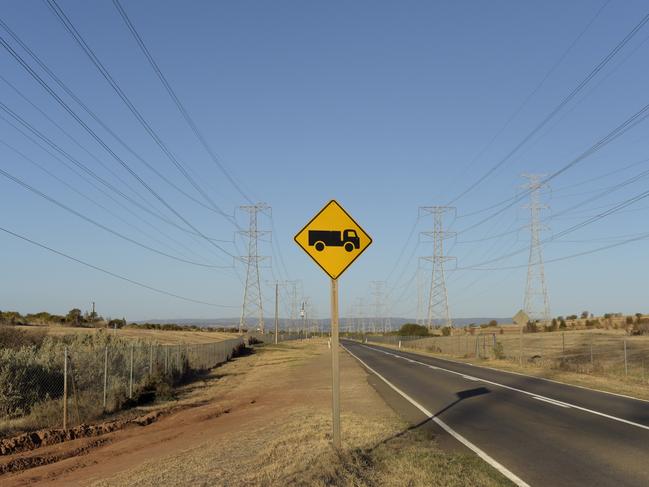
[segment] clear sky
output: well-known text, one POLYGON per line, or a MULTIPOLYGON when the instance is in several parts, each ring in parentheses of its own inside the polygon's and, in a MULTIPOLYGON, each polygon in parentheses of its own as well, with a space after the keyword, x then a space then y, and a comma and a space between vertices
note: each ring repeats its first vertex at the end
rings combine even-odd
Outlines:
MULTIPOLYGON (((521 200, 479 226, 465 230, 506 205, 486 209, 520 193, 521 173, 554 173, 649 103, 649 25, 642 26, 583 88, 486 180, 455 199, 522 142, 642 20, 649 10, 646 1, 551 1, 291 2, 125 1, 121 3, 149 51, 223 165, 251 199, 272 205, 272 220, 260 216, 259 229, 273 230, 273 243, 259 242, 259 254, 273 256, 261 269, 267 315, 272 311, 271 279, 299 279, 318 316, 328 317, 328 279, 293 242, 292 237, 329 199, 336 198, 372 236, 375 242, 339 280, 343 315, 360 298, 371 304, 370 281, 387 280, 391 316, 415 317, 417 310, 417 260, 432 253, 432 245, 417 234, 432 227, 432 218, 418 218, 418 206, 454 204, 458 215, 445 221, 459 235, 445 244, 458 263, 448 263, 448 293, 452 316, 510 316, 522 306, 526 277, 529 211, 521 200), (520 253, 483 266, 494 270, 475 270, 476 265, 521 249, 520 253)), ((165 291, 230 307, 215 307, 175 299, 110 277, 1 232, 0 310, 64 312, 73 307, 88 309, 94 299, 101 315, 131 319, 231 317, 240 314, 244 265, 223 269, 205 268, 159 255, 115 236, 0 175, 0 226, 102 268, 165 291)), ((58 156, 59 161, 5 121, 11 117, 0 110, 0 168, 86 217, 143 244, 182 259, 229 267, 233 258, 188 232, 187 227, 138 182, 7 53, 0 47, 0 102, 131 200, 125 200, 58 156), (156 219, 132 201, 173 223, 156 219)), ((138 155, 193 199, 188 198, 157 176, 78 106, 0 26, 0 35, 113 151, 179 214, 232 255, 243 253, 246 243, 231 220, 205 208, 206 201, 158 147, 43 1, 4 2, 0 18, 94 113, 138 155)), ((143 55, 112 2, 59 1, 62 10, 143 117, 207 196, 245 228, 247 215, 234 209, 245 202, 209 157, 190 130, 143 55)), ((544 195, 545 240, 646 190, 649 165, 649 122, 641 123, 551 181, 544 195), (638 175, 638 180, 614 191, 615 185, 638 175)), ((545 265, 552 314, 647 311, 647 239, 595 253, 545 265)), ((645 199, 544 245, 544 258, 550 260, 619 242, 647 231, 649 199, 645 199)))

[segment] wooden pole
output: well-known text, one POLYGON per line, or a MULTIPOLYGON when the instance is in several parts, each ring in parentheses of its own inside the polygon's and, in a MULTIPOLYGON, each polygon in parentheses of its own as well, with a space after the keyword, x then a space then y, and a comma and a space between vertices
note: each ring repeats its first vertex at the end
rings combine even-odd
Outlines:
POLYGON ((331 279, 331 342, 332 364, 332 402, 333 424, 333 446, 337 449, 341 447, 340 408, 339 345, 338 303, 338 283, 336 279, 331 279))

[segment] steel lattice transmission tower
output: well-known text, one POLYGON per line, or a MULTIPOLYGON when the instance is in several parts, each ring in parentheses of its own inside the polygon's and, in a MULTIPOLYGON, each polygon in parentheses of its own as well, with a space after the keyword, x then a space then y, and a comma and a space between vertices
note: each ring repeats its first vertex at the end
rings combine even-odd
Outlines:
POLYGON ((530 231, 531 235, 526 288, 524 302, 524 309, 530 318, 545 323, 550 321, 550 310, 544 270, 541 236, 541 231, 548 228, 541 224, 540 214, 542 210, 547 209, 547 205, 541 204, 541 191, 548 186, 541 181, 546 176, 542 174, 524 174, 521 176, 529 181, 522 187, 530 192, 530 204, 523 207, 530 209, 530 231))
POLYGON ((438 323, 450 327, 452 326, 448 303, 448 297, 445 279, 444 266, 445 262, 456 258, 444 255, 444 240, 455 236, 454 232, 445 231, 443 225, 444 215, 448 213, 455 213, 455 207, 439 206, 419 207, 420 216, 429 215, 433 216, 433 230, 428 232, 422 232, 422 235, 432 238, 434 250, 432 256, 426 256, 421 258, 432 263, 431 279, 428 300, 428 307, 426 319, 426 324, 430 330, 438 323))
POLYGON ((387 311, 388 307, 387 304, 386 281, 373 281, 370 283, 371 289, 371 293, 374 298, 374 331, 380 331, 384 333, 388 331, 389 318, 387 316, 387 311))
POLYGON ((259 263, 269 257, 258 255, 258 241, 265 235, 271 234, 269 231, 260 231, 258 228, 258 214, 265 214, 270 216, 271 207, 263 203, 259 203, 254 205, 249 205, 238 207, 243 211, 249 213, 249 226, 247 231, 241 231, 238 233, 248 238, 247 255, 239 257, 241 261, 246 264, 246 276, 241 316, 239 326, 239 331, 242 332, 243 328, 247 328, 250 321, 256 321, 256 325, 263 334, 264 330, 263 301, 260 280, 259 263))

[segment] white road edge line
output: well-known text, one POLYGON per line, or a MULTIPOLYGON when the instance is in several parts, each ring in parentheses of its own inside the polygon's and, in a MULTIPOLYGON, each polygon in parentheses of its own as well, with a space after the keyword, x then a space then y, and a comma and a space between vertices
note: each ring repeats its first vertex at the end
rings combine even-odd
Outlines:
MULTIPOLYGON (((536 376, 519 372, 491 367, 484 365, 479 365, 472 363, 458 361, 443 357, 431 356, 431 358, 460 365, 468 365, 493 371, 506 373, 544 381, 587 390, 604 394, 621 397, 637 401, 649 403, 649 399, 644 399, 628 395, 585 386, 561 381, 559 380, 536 376)), ((416 354, 418 353, 412 350, 403 349, 398 351, 416 354)), ((375 343, 375 345, 388 345, 390 344, 383 344, 375 343)))
POLYGON ((361 363, 364 367, 382 380, 391 388, 414 406, 457 440, 475 453, 486 462, 502 474, 516 485, 520 487, 531 487, 525 482, 478 447, 462 436, 441 420, 433 415, 432 413, 409 396, 368 365, 362 360, 344 346, 340 345, 344 350, 361 363))
MULTIPOLYGON (((649 426, 645 425, 621 418, 587 408, 571 403, 564 402, 563 404, 575 409, 592 414, 623 423, 646 430, 649 430, 649 426)), ((544 396, 495 382, 489 380, 475 378, 479 381, 507 389, 514 391, 536 398, 543 398, 553 402, 562 402, 555 399, 544 396)), ((411 360, 404 357, 375 348, 373 348, 367 345, 361 345, 374 351, 390 355, 407 360, 411 360)), ((440 370, 467 378, 466 374, 461 373, 440 367, 437 368, 440 370)), ((428 364, 421 362, 416 362, 421 365, 428 366, 428 364)))

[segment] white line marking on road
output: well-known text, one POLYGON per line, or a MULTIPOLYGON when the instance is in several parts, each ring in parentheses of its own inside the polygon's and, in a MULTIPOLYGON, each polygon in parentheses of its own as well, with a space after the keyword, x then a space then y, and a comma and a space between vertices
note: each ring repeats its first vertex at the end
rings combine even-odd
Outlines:
POLYGON ((520 487, 530 487, 529 485, 478 447, 451 428, 441 420, 433 415, 432 413, 409 396, 368 365, 353 353, 343 346, 341 347, 355 358, 367 369, 373 373, 382 380, 395 391, 457 440, 475 453, 486 462, 502 474, 516 485, 520 487))
POLYGON ((572 407, 568 404, 560 401, 553 400, 540 396, 532 396, 534 400, 535 399, 542 401, 559 406, 564 408, 568 408, 572 407))
MULTIPOLYGON (((519 372, 481 365, 449 359, 449 358, 433 356, 434 359, 460 365, 468 365, 489 370, 511 374, 558 384, 571 387, 574 387, 591 391, 638 401, 649 403, 649 399, 644 399, 628 395, 594 388, 565 382, 559 380, 536 376, 519 372)), ((415 351, 410 351, 410 353, 418 353, 415 351)), ((407 352, 407 350, 403 350, 403 351, 407 352)))
POLYGON ((478 378, 466 375, 462 375, 462 377, 468 380, 475 381, 481 381, 478 378))
MULTIPOLYGON (((646 430, 649 430, 649 426, 638 423, 614 416, 574 404, 565 402, 564 404, 572 408, 609 419, 623 423, 646 430)), ((475 378, 482 382, 507 389, 537 398, 543 397, 545 399, 556 402, 561 402, 554 399, 513 387, 507 385, 484 379, 475 378)), ((361 345, 371 350, 382 353, 395 356, 402 359, 411 360, 404 357, 375 348, 373 348, 367 345, 361 345)), ((439 367, 437 368, 440 370, 449 373, 465 377, 465 374, 439 367)), ((422 362, 416 362, 422 365, 426 366, 430 365, 422 362)))

